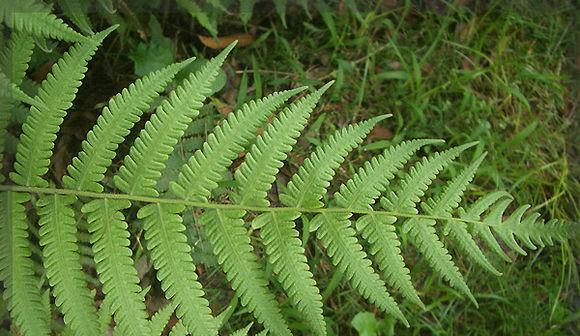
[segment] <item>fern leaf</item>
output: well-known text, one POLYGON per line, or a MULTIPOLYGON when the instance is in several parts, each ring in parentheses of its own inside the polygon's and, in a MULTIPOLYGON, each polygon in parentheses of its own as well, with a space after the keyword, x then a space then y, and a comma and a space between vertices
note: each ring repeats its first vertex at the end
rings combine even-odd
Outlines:
POLYGON ((193 74, 171 93, 169 99, 165 101, 157 108, 156 112, 146 124, 134 144, 115 178, 115 185, 124 192, 131 195, 140 195, 157 196, 156 183, 159 178, 167 160, 178 140, 194 117, 198 115, 203 101, 211 92, 211 85, 215 81, 219 68, 235 44, 235 42, 210 61, 198 72, 193 74))
POLYGON ((123 335, 143 335, 148 334, 147 315, 144 302, 140 294, 141 289, 129 246, 129 234, 122 210, 129 208, 130 203, 126 201, 102 199, 103 200, 94 200, 82 207, 82 211, 87 215, 88 229, 91 236, 91 242, 99 278, 103 284, 103 291, 110 302, 110 314, 115 315, 116 329, 120 329, 123 335))
POLYGON ((312 333, 318 335, 326 335, 326 326, 323 315, 322 304, 322 298, 310 271, 303 247, 294 223, 295 219, 301 214, 297 212, 284 212, 282 213, 270 213, 262 214, 253 221, 252 225, 256 228, 261 228, 260 235, 265 246, 265 251, 268 256, 268 262, 273 265, 273 269, 293 305, 297 307, 311 327, 312 333))
POLYGON ((305 89, 304 87, 292 90, 277 92, 259 100, 250 102, 234 113, 230 114, 208 137, 207 143, 190 158, 188 163, 181 168, 178 179, 170 184, 170 189, 173 193, 183 199, 190 200, 206 201, 211 194, 211 190, 215 189, 232 162, 255 135, 260 127, 272 112, 284 103, 289 98, 305 89))
POLYGON ((496 276, 500 276, 502 275, 489 261, 485 255, 481 250, 469 232, 466 223, 459 221, 448 221, 446 224, 446 233, 452 240, 456 242, 459 248, 469 257, 483 268, 496 276))
POLYGON ((435 197, 427 201, 424 207, 427 213, 434 216, 446 217, 451 216, 451 212, 459 206, 463 194, 473 179, 477 170, 481 163, 487 155, 485 152, 468 167, 462 171, 459 175, 452 179, 444 189, 442 193, 439 194, 435 197))
POLYGON ((319 208, 325 205, 319 200, 324 196, 337 168, 338 168, 350 151, 358 146, 375 125, 389 116, 380 116, 355 125, 350 125, 337 132, 323 145, 318 147, 312 155, 304 161, 299 170, 292 178, 287 187, 287 191, 279 197, 281 201, 285 206, 294 207, 319 208))
POLYGON ((496 191, 485 195, 472 204, 467 211, 463 211, 462 218, 466 219, 477 220, 481 220, 481 215, 500 199, 505 198, 513 199, 513 197, 508 193, 504 191, 496 191))
POLYGON ((371 262, 362 248, 356 237, 356 232, 351 226, 349 218, 352 214, 344 213, 331 214, 321 213, 313 219, 313 225, 318 228, 316 232, 318 238, 322 243, 333 263, 342 274, 351 282, 352 286, 360 292, 362 296, 385 312, 399 319, 408 326, 408 322, 401 312, 396 303, 387 290, 384 284, 372 267, 371 262))
POLYGON ((154 336, 161 336, 175 309, 175 306, 171 303, 165 306, 152 316, 151 320, 149 325, 150 331, 149 335, 154 336))
POLYGON ((0 56, 3 72, 7 75, 12 83, 20 87, 20 85, 26 76, 26 72, 29 66, 28 63, 30 62, 34 47, 34 39, 28 34, 21 32, 12 32, 8 46, 0 56))
POLYGON ((78 250, 77 239, 77 230, 74 212, 70 207, 76 200, 75 196, 53 195, 48 195, 40 198, 38 202, 39 210, 38 210, 40 229, 40 244, 43 248, 43 258, 48 280, 53 289, 53 294, 56 300, 56 304, 61 310, 64 315, 64 321, 76 335, 97 335, 99 326, 91 292, 86 286, 85 279, 78 250))
MULTIPOLYGON (((492 251, 498 255, 507 262, 511 262, 511 260, 505 253, 502 248, 497 241, 491 231, 490 227, 487 225, 472 225, 472 234, 477 235, 481 238, 492 251)), ((512 201, 511 198, 502 200, 493 206, 487 215, 484 219, 484 224, 490 224, 497 225, 503 223, 503 215, 505 211, 509 205, 512 201)))
POLYGON ((291 335, 274 296, 268 289, 268 282, 254 252, 242 218, 245 212, 232 210, 226 211, 217 209, 207 211, 200 217, 200 221, 204 227, 220 264, 233 288, 241 299, 241 303, 254 313, 258 321, 275 335, 291 335))
POLYGON ((246 25, 247 25, 252 16, 254 7, 257 0, 240 0, 239 5, 239 14, 241 19, 245 26, 246 25))
POLYGON ((187 329, 182 323, 178 322, 177 322, 171 330, 169 334, 169 336, 186 336, 188 335, 188 331, 187 329))
POLYGON ((184 206, 167 204, 149 204, 139 210, 138 217, 143 220, 147 245, 149 251, 160 282, 167 298, 176 306, 176 316, 183 321, 188 331, 194 335, 217 335, 217 329, 207 300, 203 297, 204 293, 195 273, 195 267, 191 255, 191 249, 187 243, 187 238, 184 233, 185 227, 179 214, 184 211, 184 206))
POLYGON ((58 0, 58 4, 68 18, 82 31, 87 34, 95 34, 92 30, 90 20, 87 15, 88 8, 90 4, 87 0, 58 0))
POLYGON ((7 304, 10 311, 11 317, 24 336, 48 336, 50 332, 50 311, 48 306, 44 304, 39 286, 40 280, 36 276, 31 255, 30 243, 28 239, 28 223, 26 217, 24 203, 30 200, 29 194, 14 193, 9 191, 0 193, 1 200, 0 205, 0 250, 0 280, 4 287, 3 297, 7 304))
MULTIPOLYGON (((431 266, 446 279, 450 282, 451 286, 461 291, 473 301, 477 307, 477 303, 450 254, 438 237, 433 226, 437 222, 434 220, 413 218, 408 220, 403 227, 408 228, 411 239, 413 243, 425 257, 431 266)), ((429 199, 424 207, 427 214, 442 217, 451 217, 451 211, 458 207, 462 196, 467 187, 474 177, 477 169, 485 157, 486 152, 476 160, 448 183, 442 192, 433 199, 429 199)))
MULTIPOLYGON (((530 205, 524 205, 519 207, 509 216, 507 220, 500 225, 494 227, 494 230, 505 243, 508 247, 522 255, 527 255, 526 251, 522 248, 519 245, 515 238, 514 232, 516 231, 518 227, 525 227, 525 225, 522 225, 522 219, 525 213, 529 209, 530 205)), ((527 218, 532 218, 533 223, 535 219, 534 213, 527 218)), ((521 237, 529 240, 529 236, 528 238, 525 234, 521 237)), ((530 242, 530 245, 534 248, 536 247, 530 242)))
POLYGON ((380 202, 386 210, 404 213, 419 213, 415 205, 419 202, 421 197, 435 178, 438 173, 455 159, 460 154, 465 150, 477 144, 477 142, 473 142, 464 145, 455 147, 446 151, 440 153, 436 153, 429 158, 425 158, 410 169, 410 172, 402 179, 397 192, 391 192, 388 197, 383 197, 380 202))
POLYGON ((189 59, 183 62, 171 65, 150 74, 132 84, 110 100, 108 106, 104 108, 94 127, 88 134, 82 145, 83 150, 74 159, 67 169, 70 176, 63 176, 63 183, 67 189, 86 190, 97 192, 103 192, 101 182, 107 169, 115 155, 115 152, 119 145, 129 133, 131 129, 145 111, 159 95, 178 72, 193 60, 189 59))
POLYGON ((556 220, 552 220, 547 223, 540 219, 539 213, 533 213, 523 216, 529 207, 529 205, 521 206, 509 216, 507 220, 503 221, 503 216, 509 204, 511 203, 511 196, 504 192, 493 193, 481 198, 466 212, 464 216, 470 219, 474 218, 479 219, 480 215, 495 202, 503 197, 509 196, 510 199, 503 200, 493 206, 487 215, 484 220, 484 225, 472 225, 472 233, 479 235, 492 250, 508 261, 512 261, 505 254, 493 235, 490 226, 508 246, 522 255, 526 255, 526 253, 519 245, 515 238, 520 239, 528 248, 533 249, 537 248, 536 244, 542 246, 553 244, 553 239, 561 241, 566 240, 568 228, 566 223, 556 220))
POLYGON ((424 309, 425 307, 418 295, 411 280, 410 271, 406 266, 400 248, 401 243, 395 231, 395 227, 393 224, 397 221, 396 217, 380 215, 365 215, 356 222, 356 229, 370 245, 369 253, 372 255, 380 270, 390 287, 398 291, 407 299, 413 303, 424 309))
MULTIPOLYGON (((306 319, 310 324, 314 333, 320 335, 326 335, 326 328, 322 311, 322 300, 312 275, 309 269, 302 244, 294 225, 294 221, 300 214, 296 212, 278 214, 271 213, 262 215, 255 220, 252 225, 257 228, 261 228, 260 234, 265 245, 269 261, 274 266, 274 270, 293 303, 304 315, 306 319)), ((378 121, 382 120, 386 117, 379 117, 362 123, 345 128, 333 135, 326 144, 318 148, 304 163, 297 174, 295 174, 288 186, 288 193, 280 196, 283 204, 292 207, 319 207, 323 205, 319 200, 323 197, 337 168, 351 150, 358 146, 378 121)))
POLYGON ((238 183, 238 191, 234 198, 239 205, 268 206, 267 192, 274 181, 276 175, 292 146, 296 143, 296 139, 305 126, 308 118, 322 95, 334 82, 329 82, 318 90, 297 101, 287 108, 270 124, 252 147, 245 160, 235 174, 235 178, 238 183))
POLYGON ((49 184, 42 177, 48 170, 51 154, 59 127, 63 120, 67 109, 71 107, 81 80, 87 70, 86 65, 102 41, 115 27, 113 27, 95 35, 79 44, 73 46, 52 68, 52 72, 42 84, 36 97, 37 104, 32 106, 23 128, 17 150, 16 162, 14 166, 15 171, 10 174, 11 179, 19 185, 45 187, 49 184))
MULTIPOLYGON (((339 206, 349 209, 368 209, 384 191, 397 170, 401 169, 406 161, 420 148, 426 145, 441 142, 440 140, 427 140, 416 140, 405 142, 387 149, 381 156, 373 158, 365 163, 351 179, 341 186, 339 191, 334 196, 339 206)), ((402 259, 397 236, 389 233, 392 229, 389 217, 383 218, 376 218, 364 216, 357 223, 356 227, 363 237, 371 246, 370 253, 374 255, 379 267, 392 287, 399 289, 406 298, 422 307, 423 306, 412 284, 407 267, 402 259), (372 223, 377 223, 375 228, 372 223)))
MULTIPOLYGON (((0 99, 7 100, 10 102, 19 101, 30 105, 34 105, 35 101, 25 93, 15 84, 10 82, 10 80, 6 77, 4 73, 0 72, 0 99)), ((9 116, 11 112, 9 109, 6 114, 9 116)))
POLYGON ((252 322, 245 327, 241 329, 237 330, 230 334, 230 336, 247 336, 251 327, 252 327, 252 322))
MULTIPOLYGON (((240 203, 252 205, 263 204, 270 204, 266 199, 266 194, 272 183, 287 154, 291 149, 319 99, 332 83, 329 83, 317 91, 299 100, 283 111, 266 129, 246 156, 246 160, 240 167, 236 173, 236 180, 239 184, 240 203), (246 200, 242 198, 247 195, 251 196, 246 200), (260 196, 264 200, 257 200, 260 196)), ((322 300, 313 280, 304 256, 304 251, 293 227, 293 221, 297 216, 292 212, 289 217, 281 217, 280 227, 272 228, 278 223, 275 214, 265 214, 262 218, 265 225, 261 233, 269 258, 281 279, 282 284, 292 301, 313 325, 315 334, 325 334, 325 327, 322 312, 322 300)), ((365 132, 359 129, 370 131, 368 123, 351 129, 337 137, 348 142, 343 151, 333 147, 337 142, 331 142, 331 149, 326 148, 327 152, 333 153, 332 149, 336 149, 339 157, 334 161, 339 161, 341 155, 347 156, 348 149, 360 142, 365 132), (349 135, 356 139, 350 139, 349 135)), ((338 165, 332 162, 331 166, 338 165)))
MULTIPOLYGON (((459 248, 463 251, 473 260, 485 269, 499 277, 501 274, 489 261, 478 246, 468 228, 468 226, 465 222, 457 221, 449 221, 446 223, 445 230, 446 234, 458 244, 459 248)), ((507 197, 512 198, 509 194, 505 192, 498 191, 486 195, 478 200, 471 206, 467 212, 460 207, 460 218, 471 220, 480 220, 482 213, 501 198, 507 197)), ((486 226, 488 231, 489 231, 489 227, 486 226)), ((479 225, 484 227, 484 224, 479 225)))
MULTIPOLYGON (((321 96, 332 83, 329 83, 317 91, 297 101, 283 111, 266 129, 246 156, 246 160, 237 171, 235 176, 238 183, 238 197, 234 196, 239 204, 246 205, 253 205, 270 204, 266 199, 266 194, 288 152, 290 151, 301 131, 304 127, 308 117, 313 110, 321 96)), ((257 283, 257 288, 263 293, 261 297, 247 296, 242 301, 243 305, 248 305, 261 323, 271 330, 277 330, 282 334, 288 331, 273 297, 267 290, 267 281, 263 284, 257 283), (264 307, 256 300, 262 300, 270 305, 266 308, 278 313, 264 315, 264 307)), ((228 219, 223 219, 221 213, 212 213, 209 218, 219 217, 218 220, 208 220, 214 225, 223 224, 236 225, 241 221, 243 227, 243 218, 245 211, 228 211, 223 213, 228 219)), ((253 249, 248 239, 242 250, 249 252, 244 257, 259 274, 263 272, 254 260, 253 249)), ((233 268, 223 267, 230 280, 234 279, 245 271, 238 268, 242 266, 234 262, 233 268)), ((228 249, 218 249, 214 246, 218 260, 225 262, 232 258, 228 249)), ((233 283, 232 286, 243 299, 246 287, 237 288, 233 283)), ((216 232, 212 226, 208 231, 216 232)), ((239 243, 245 244, 245 240, 239 243)))
POLYGON ((32 35, 72 42, 79 42, 84 41, 85 37, 71 28, 53 14, 51 14, 49 8, 41 2, 33 0, 5 0, 0 3, 0 19, 6 23, 11 28, 18 31, 22 31, 32 35))
POLYGON ((351 179, 341 186, 339 192, 334 195, 337 203, 340 207, 351 209, 368 209, 385 190, 391 179, 394 179, 394 173, 402 168, 404 163, 408 161, 417 150, 425 145, 443 142, 443 140, 423 139, 404 142, 389 148, 381 155, 373 158, 365 163, 351 179))
POLYGON ((453 261, 448 251, 440 240, 436 233, 434 226, 437 221, 429 219, 420 219, 412 218, 405 224, 410 227, 409 236, 413 243, 435 271, 442 275, 444 279, 448 281, 451 286, 459 290, 463 293, 477 306, 477 302, 465 282, 459 270, 453 261))

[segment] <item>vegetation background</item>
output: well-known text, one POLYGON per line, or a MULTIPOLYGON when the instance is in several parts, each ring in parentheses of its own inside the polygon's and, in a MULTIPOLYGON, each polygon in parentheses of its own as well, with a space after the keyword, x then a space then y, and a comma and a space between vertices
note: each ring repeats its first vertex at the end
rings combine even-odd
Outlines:
MULTIPOLYGON (((337 175, 343 182, 369 154, 402 140, 424 137, 445 139, 450 146, 480 140, 477 152, 490 151, 470 191, 475 197, 489 190, 504 189, 514 195, 517 202, 534 204, 544 215, 572 221, 580 219, 580 139, 577 89, 580 60, 577 44, 580 30, 577 21, 580 8, 575 1, 370 1, 290 1, 282 8, 277 1, 257 1, 252 12, 222 7, 219 1, 197 1, 204 5, 188 13, 169 1, 142 1, 118 0, 113 13, 88 12, 94 30, 120 22, 118 33, 108 40, 92 62, 74 107, 57 141, 54 175, 60 177, 98 115, 102 104, 139 76, 186 57, 198 56, 195 67, 234 39, 241 41, 227 61, 221 81, 197 130, 198 141, 218 120, 244 102, 278 90, 304 85, 319 85, 333 78, 336 82, 313 117, 313 122, 279 177, 282 182, 318 143, 334 130, 351 123, 387 113, 394 115, 375 129, 366 145, 349 157, 349 163, 337 175)), ((579 335, 580 303, 577 261, 578 242, 572 239, 570 244, 533 251, 527 258, 513 254, 514 262, 509 265, 496 260, 504 276, 497 277, 469 264, 458 255, 456 260, 481 306, 476 308, 441 281, 411 249, 403 250, 427 309, 423 311, 403 302, 400 306, 412 325, 409 329, 388 319, 362 300, 333 271, 329 261, 314 243, 307 249, 314 275, 323 291, 328 326, 337 335, 470 335, 579 335)), ((63 49, 50 45, 34 54, 30 77, 40 82, 63 49)), ((215 268, 200 266, 199 270, 213 303, 220 295, 221 284, 214 281, 215 268)), ((250 322, 248 314, 230 316, 228 328, 234 331, 250 322)), ((137 260, 143 275, 151 268, 144 259, 137 260)), ((184 160, 188 152, 186 143, 174 160, 184 160)), ((54 13, 67 12, 59 1, 54 13)), ((0 308, 1 319, 8 319, 4 308, 0 308)), ((69 23, 75 17, 62 16, 69 23)), ((465 165, 473 158, 463 157, 465 165)))

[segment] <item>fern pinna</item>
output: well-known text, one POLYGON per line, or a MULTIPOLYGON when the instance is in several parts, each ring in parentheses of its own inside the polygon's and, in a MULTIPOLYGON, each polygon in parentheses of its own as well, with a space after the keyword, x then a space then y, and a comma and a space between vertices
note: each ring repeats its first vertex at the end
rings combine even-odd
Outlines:
MULTIPOLYGON (((198 115, 233 44, 168 92, 167 88, 191 59, 150 73, 111 98, 60 182, 47 178, 54 146, 60 127, 75 97, 91 58, 114 28, 84 37, 47 12, 41 11, 42 16, 9 15, 3 7, 2 18, 12 30, 7 50, 2 54, 1 153, 6 152, 5 139, 13 108, 26 106, 29 112, 23 124, 8 182, 0 187, 0 278, 15 330, 24 335, 50 335, 59 325, 52 324, 51 296, 64 322, 57 331, 67 335, 101 335, 114 328, 114 335, 161 335, 173 313, 179 322, 172 327, 171 335, 217 335, 226 317, 217 314, 197 274, 187 231, 192 208, 226 278, 241 303, 271 335, 292 335, 289 317, 281 308, 282 292, 297 313, 290 317, 305 322, 307 334, 326 335, 323 300, 305 250, 309 233, 313 233, 337 270, 363 298, 407 325, 406 319, 395 298, 399 296, 423 309, 425 298, 418 293, 400 249, 403 239, 411 243, 431 267, 459 292, 478 304, 445 243, 446 236, 470 259, 495 275, 501 274, 480 249, 484 244, 500 257, 509 260, 498 240, 517 253, 526 254, 519 242, 532 249, 566 239, 566 225, 556 219, 545 223, 525 205, 506 215, 512 199, 505 191, 488 194, 469 205, 463 196, 486 154, 479 156, 439 190, 429 189, 441 172, 476 143, 433 152, 443 141, 434 139, 404 141, 369 159, 331 196, 327 193, 335 174, 350 152, 358 148, 375 126, 389 116, 381 116, 342 128, 317 147, 285 185, 278 183, 279 204, 272 204, 271 189, 276 177, 330 83, 307 94, 305 87, 282 91, 245 104, 217 125, 205 142, 180 169, 177 176, 169 176, 169 188, 158 185, 169 158, 189 125, 198 115), (36 39, 53 38, 73 43, 32 97, 19 90, 36 39), (145 305, 146 294, 135 266, 132 229, 140 224, 144 232, 142 241, 168 303, 151 317, 145 305), (112 177, 107 174, 121 144, 153 105, 157 106, 112 177), (223 183, 242 152, 246 154, 224 190, 223 183), (433 154, 414 159, 427 146, 433 154), (38 26, 37 16, 52 24, 38 26), (99 304, 92 289, 99 289, 99 304), (269 286, 275 280, 280 292, 269 286), (287 108, 285 103, 300 94, 287 108)), ((248 334, 251 324, 233 334, 248 334)))

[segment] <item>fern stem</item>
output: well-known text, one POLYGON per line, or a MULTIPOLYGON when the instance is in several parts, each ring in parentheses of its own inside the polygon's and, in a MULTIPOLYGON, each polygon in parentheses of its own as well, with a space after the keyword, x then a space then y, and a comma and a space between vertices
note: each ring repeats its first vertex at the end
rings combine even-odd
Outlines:
POLYGON ((27 192, 25 193, 72 195, 94 199, 108 199, 127 200, 146 203, 169 204, 178 204, 198 208, 208 209, 241 210, 259 212, 287 212, 296 211, 304 213, 343 213, 385 215, 406 218, 431 219, 445 221, 454 221, 480 225, 490 227, 496 227, 500 224, 494 224, 472 219, 408 213, 392 211, 334 207, 336 208, 315 208, 293 207, 272 207, 252 206, 244 205, 189 201, 181 199, 152 197, 113 193, 100 193, 67 189, 51 188, 33 187, 10 185, 0 185, 0 191, 27 192))

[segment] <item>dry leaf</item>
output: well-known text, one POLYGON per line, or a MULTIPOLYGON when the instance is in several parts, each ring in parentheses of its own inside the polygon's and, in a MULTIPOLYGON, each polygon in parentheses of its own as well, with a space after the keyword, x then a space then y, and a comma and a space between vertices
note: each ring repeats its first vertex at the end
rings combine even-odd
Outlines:
POLYGON ((392 138, 392 131, 389 129, 379 126, 375 126, 375 127, 371 132, 368 137, 369 141, 380 140, 388 139, 392 138))
POLYGON ((220 50, 226 48, 228 45, 237 40, 238 42, 237 47, 244 47, 249 45, 255 41, 255 36, 247 33, 243 33, 241 34, 236 34, 215 38, 206 36, 198 35, 198 37, 202 44, 212 49, 220 50))

